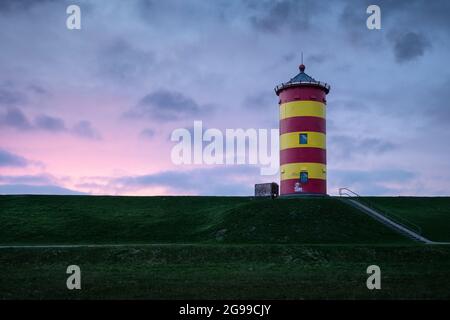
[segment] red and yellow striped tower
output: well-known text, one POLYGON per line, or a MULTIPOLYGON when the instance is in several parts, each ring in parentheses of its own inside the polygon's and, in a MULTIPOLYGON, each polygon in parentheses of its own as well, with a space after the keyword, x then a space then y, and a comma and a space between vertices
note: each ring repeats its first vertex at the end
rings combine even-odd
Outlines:
POLYGON ((302 63, 299 67, 300 73, 286 83, 276 86, 275 91, 279 97, 280 119, 280 195, 303 194, 327 194, 326 181, 326 96, 330 89, 329 85, 314 79, 305 73, 305 67, 302 63))

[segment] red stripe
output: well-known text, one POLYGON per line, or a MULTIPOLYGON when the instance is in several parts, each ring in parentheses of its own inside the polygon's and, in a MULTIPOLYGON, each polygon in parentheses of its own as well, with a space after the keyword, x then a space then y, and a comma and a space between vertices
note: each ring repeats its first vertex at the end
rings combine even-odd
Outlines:
POLYGON ((284 103, 299 100, 309 100, 322 102, 326 103, 326 97, 325 99, 326 94, 324 90, 317 87, 300 86, 302 87, 292 87, 284 89, 279 94, 280 99, 281 103, 284 103))
POLYGON ((319 148, 302 147, 300 148, 292 148, 280 150, 280 165, 289 163, 308 162, 319 163, 326 164, 326 150, 319 148))
POLYGON ((280 134, 289 133, 287 132, 307 131, 320 132, 326 134, 326 123, 325 119, 320 117, 304 116, 300 116, 296 117, 287 118, 280 120, 280 134))
POLYGON ((326 194, 326 180, 318 179, 309 179, 307 183, 302 185, 302 192, 295 192, 295 184, 300 181, 297 179, 291 179, 287 180, 282 180, 280 184, 280 195, 297 194, 309 193, 316 194, 326 194))

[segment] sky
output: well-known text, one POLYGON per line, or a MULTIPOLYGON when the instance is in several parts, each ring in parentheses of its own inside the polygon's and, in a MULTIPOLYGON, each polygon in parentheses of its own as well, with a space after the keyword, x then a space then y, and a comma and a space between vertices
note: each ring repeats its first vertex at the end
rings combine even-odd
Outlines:
POLYGON ((175 1, 131 0, 51 1, 1 0, 0 5, 0 194, 28 193, 61 194, 160 195, 252 195, 254 183, 279 181, 278 175, 262 176, 258 165, 175 165, 170 156, 175 143, 169 138, 176 128, 192 129, 195 121, 202 121, 204 128, 278 129, 278 99, 273 88, 297 75, 302 51, 307 73, 316 79, 331 84, 331 90, 327 98, 327 132, 328 192, 335 195, 339 187, 348 187, 362 195, 449 195, 450 191, 450 89, 450 69, 447 65, 450 49, 450 2, 417 0, 399 1, 219 0, 183 0, 175 1), (81 30, 68 30, 66 7, 73 3, 81 8, 81 30), (368 30, 366 9, 372 3, 381 8, 381 30, 368 30))

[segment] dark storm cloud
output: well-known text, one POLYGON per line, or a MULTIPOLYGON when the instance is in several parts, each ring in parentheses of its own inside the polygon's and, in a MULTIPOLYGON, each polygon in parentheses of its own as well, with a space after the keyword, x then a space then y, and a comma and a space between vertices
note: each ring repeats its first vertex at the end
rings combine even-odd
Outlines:
POLYGON ((342 159, 349 159, 353 158, 357 156, 366 156, 370 154, 379 155, 396 149, 396 145, 390 142, 371 137, 356 137, 341 135, 333 135, 333 139, 329 146, 330 154, 334 157, 342 159))
POLYGON ((305 56, 305 58, 304 62, 312 63, 315 64, 319 64, 323 63, 328 60, 329 60, 330 57, 326 54, 322 54, 318 53, 320 54, 312 54, 305 56))
POLYGON ((391 184, 395 184, 399 185, 411 183, 416 176, 417 175, 412 172, 401 169, 382 169, 380 170, 372 170, 368 171, 358 170, 328 170, 328 179, 341 187, 348 187, 359 192, 358 193, 366 195, 380 195, 387 194, 394 195, 403 192, 401 187, 394 188, 391 184))
MULTIPOLYGON (((382 16, 388 18, 390 23, 395 23, 397 26, 402 24, 405 29, 412 27, 416 28, 418 27, 426 29, 431 28, 435 28, 450 27, 450 19, 448 19, 448 14, 450 11, 450 2, 445 0, 441 1, 417 0, 398 0, 394 1, 390 0, 378 0, 375 4, 379 5, 382 11, 382 16)), ((374 1, 366 0, 366 7, 374 1)), ((441 30, 445 32, 445 29, 441 30)))
POLYGON ((208 105, 201 105, 192 98, 187 96, 180 92, 165 90, 160 90, 151 93, 143 97, 135 107, 125 114, 126 116, 135 117, 146 117, 152 119, 164 121, 170 121, 189 118, 196 116, 202 113, 207 113, 211 110, 212 106, 208 105))
POLYGON ((158 11, 158 3, 152 0, 137 0, 135 4, 136 4, 136 10, 140 19, 141 19, 146 23, 152 23, 153 20, 154 22, 154 17, 157 13, 158 11))
POLYGON ((137 0, 137 4, 138 8, 145 11, 149 10, 153 10, 157 4, 156 5, 154 0, 137 0))
POLYGON ((449 107, 450 95, 450 77, 440 83, 442 84, 436 86, 429 90, 421 97, 420 104, 421 110, 424 111, 423 117, 430 120, 431 124, 427 124, 429 127, 430 125, 434 128, 437 128, 441 130, 447 130, 450 122, 450 105, 449 107))
POLYGON ((17 105, 25 103, 27 101, 26 97, 23 93, 13 89, 6 85, 2 86, 0 86, 0 107, 5 106, 17 106, 17 105))
POLYGON ((5 185, 0 184, 0 194, 28 194, 51 195, 85 195, 86 193, 81 192, 72 190, 58 186, 54 185, 38 185, 16 184, 3 184, 5 185))
POLYGON ((141 77, 146 76, 155 64, 155 55, 152 51, 139 49, 131 45, 130 43, 123 39, 117 39, 103 48, 98 56, 98 65, 100 69, 100 74, 109 79, 111 78, 115 80, 123 82, 139 80, 141 77))
MULTIPOLYGON (((441 33, 446 34, 450 26, 450 19, 447 18, 450 11, 450 1, 402 0, 397 1, 383 0, 375 2, 367 0, 359 3, 349 2, 345 7, 340 18, 341 23, 346 29, 352 41, 361 44, 371 44, 374 49, 378 49, 381 46, 373 46, 374 43, 367 41, 372 37, 386 33, 386 37, 391 43, 396 61, 400 63, 413 60, 424 55, 427 49, 431 48, 433 43, 431 38, 441 33), (379 6, 381 10, 381 14, 382 32, 370 32, 366 29, 365 22, 368 16, 368 14, 362 15, 369 4, 375 4, 379 6)), ((382 41, 377 43, 381 45, 382 41)))
POLYGON ((48 184, 52 182, 52 180, 50 176, 46 175, 28 175, 8 176, 4 176, 0 175, 0 183, 7 184, 48 184))
POLYGON ((153 138, 155 134, 155 130, 151 129, 152 128, 149 128, 145 129, 140 132, 140 136, 144 138, 153 138))
POLYGON ((414 28, 421 28, 426 29, 438 27, 446 27, 450 26, 450 21, 448 18, 448 12, 450 12, 450 2, 446 1, 410 0, 381 0, 375 1, 369 0, 359 1, 347 0, 344 9, 341 14, 340 19, 341 23, 350 29, 355 27, 362 26, 365 28, 365 23, 368 16, 366 12, 367 7, 372 4, 380 6, 381 12, 382 29, 387 26, 390 27, 402 28, 406 30, 414 28))
POLYGON ((59 118, 50 116, 43 114, 39 115, 35 118, 35 124, 36 128, 37 128, 50 131, 59 132, 66 131, 66 127, 63 120, 59 118))
POLYGON ((425 35, 430 34, 437 34, 441 32, 446 32, 450 26, 448 15, 450 11, 450 2, 446 1, 430 1, 416 0, 408 1, 404 0, 396 1, 378 1, 374 3, 371 1, 368 0, 359 2, 348 1, 341 13, 339 19, 340 24, 346 31, 346 35, 353 45, 371 47, 373 51, 383 49, 386 38, 390 42, 396 61, 400 63, 415 59, 424 55, 427 49, 432 46, 432 40, 425 35), (368 15, 366 12, 367 7, 372 4, 377 4, 381 10, 381 23, 382 29, 378 31, 369 31, 366 26, 366 22, 368 15))
POLYGON ((316 13, 326 9, 316 1, 302 0, 284 0, 282 1, 247 1, 247 5, 250 10, 255 12, 251 15, 250 20, 253 27, 258 31, 276 33, 286 28, 286 27, 290 30, 305 30, 309 29, 311 25, 311 21, 316 13))
POLYGON ((79 122, 72 128, 72 132, 77 135, 85 138, 97 140, 101 139, 101 135, 93 128, 91 123, 88 121, 84 120, 79 122))
POLYGON ((35 94, 40 95, 48 95, 49 93, 48 91, 39 85, 35 84, 32 84, 28 86, 29 91, 35 94))
POLYGON ((4 109, 10 107, 16 107, 29 106, 30 102, 37 98, 51 95, 48 91, 40 85, 36 83, 26 84, 20 84, 7 80, 2 84, 0 84, 0 109, 4 109))
POLYGON ((367 183, 390 182, 405 182, 413 179, 416 175, 412 172, 401 169, 393 170, 395 169, 387 169, 383 170, 373 170, 369 171, 355 170, 338 170, 333 173, 337 178, 342 179, 349 183, 367 183))
POLYGON ((343 9, 339 17, 340 21, 339 21, 342 26, 349 30, 367 31, 366 22, 367 16, 366 11, 367 7, 364 3, 358 2, 354 2, 352 3, 347 3, 343 9))
POLYGON ((59 1, 57 0, 1 0, 0 3, 0 13, 6 13, 14 11, 22 11, 30 9, 36 6, 48 3, 54 3, 59 1))
POLYGON ((226 167, 204 168, 180 171, 165 171, 147 175, 122 177, 115 180, 114 183, 122 184, 126 186, 138 188, 149 187, 164 187, 169 189, 174 192, 183 193, 193 193, 205 195, 213 195, 222 194, 233 195, 252 194, 253 183, 244 183, 238 179, 244 176, 257 176, 259 173, 259 168, 250 166, 234 166, 232 167, 226 167))
POLYGON ((367 104, 364 100, 344 99, 333 100, 333 98, 330 98, 330 102, 333 106, 331 112, 337 111, 342 112, 342 111, 349 112, 367 112, 369 108, 367 104))
POLYGON ((32 129, 32 126, 25 115, 24 115, 20 109, 16 108, 9 108, 3 112, 0 116, 0 124, 11 127, 24 130, 32 129))
POLYGON ((53 117, 46 115, 38 115, 35 120, 35 128, 53 132, 66 132, 84 138, 96 140, 100 140, 101 136, 88 120, 84 120, 80 121, 75 124, 71 129, 67 128, 64 122, 61 118, 53 117))
MULTIPOLYGON (((366 12, 368 5, 370 4, 358 1, 347 1, 340 13, 338 19, 339 25, 337 26, 346 32, 343 35, 349 43, 358 48, 367 48, 369 47, 373 50, 378 50, 382 48, 381 44, 383 39, 384 33, 378 30, 374 31, 368 30, 366 23, 367 19, 369 16, 366 12)), ((382 23, 382 29, 385 23, 384 16, 385 10, 381 7, 382 23)))
POLYGON ((298 54, 294 53, 287 53, 282 56, 282 60, 284 63, 288 63, 294 61, 294 59, 298 58, 298 54))
POLYGON ((396 61, 400 63, 410 61, 415 59, 424 55, 426 50, 430 48, 431 44, 429 40, 422 34, 417 33, 413 32, 408 32, 401 35, 396 36, 392 39, 393 43, 393 48, 396 61))
POLYGON ((242 103, 243 107, 252 109, 261 110, 272 108, 277 105, 277 97, 272 90, 265 90, 267 91, 263 91, 258 94, 253 94, 246 97, 242 103))
POLYGON ((0 124, 9 127, 21 130, 42 130, 55 133, 70 133, 80 137, 91 139, 100 139, 101 135, 95 130, 90 122, 85 120, 80 121, 73 126, 73 128, 69 129, 62 118, 50 116, 45 114, 41 114, 35 117, 33 122, 29 121, 26 115, 18 108, 9 108, 0 114, 0 124))
POLYGON ((20 156, 7 151, 8 150, 0 149, 0 167, 25 167, 28 165, 28 161, 24 158, 20 156))

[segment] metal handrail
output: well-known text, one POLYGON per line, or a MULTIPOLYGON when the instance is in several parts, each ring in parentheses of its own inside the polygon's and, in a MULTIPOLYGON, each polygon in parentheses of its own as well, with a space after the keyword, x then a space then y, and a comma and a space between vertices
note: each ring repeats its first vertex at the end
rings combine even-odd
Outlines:
POLYGON ((347 188, 339 188, 339 196, 344 196, 358 198, 359 201, 376 210, 381 214, 408 229, 413 229, 417 233, 421 235, 422 231, 421 227, 413 223, 406 219, 391 213, 387 213, 385 210, 381 209, 368 201, 355 192, 347 188))
POLYGON ((350 197, 354 196, 357 197, 361 197, 360 195, 353 191, 348 188, 339 188, 339 194, 340 196, 345 195, 349 196, 350 197), (349 192, 353 195, 351 195, 346 192, 349 192), (345 191, 345 192, 342 191, 346 190, 345 191))

